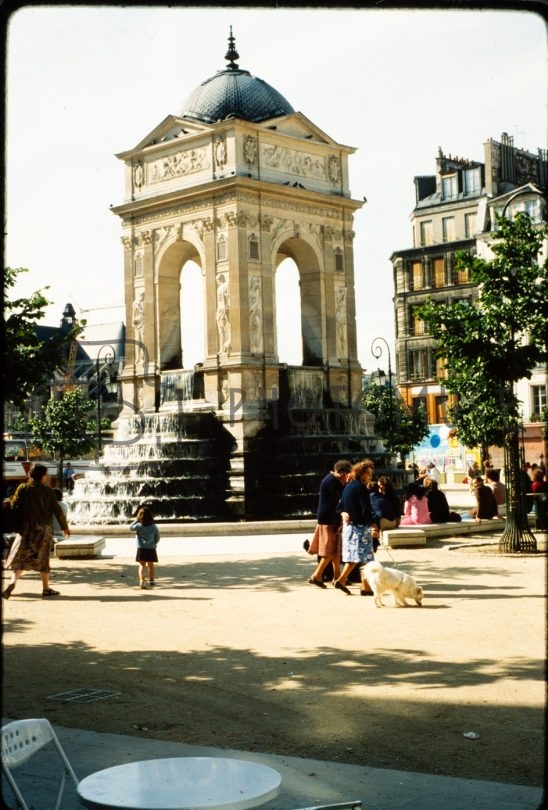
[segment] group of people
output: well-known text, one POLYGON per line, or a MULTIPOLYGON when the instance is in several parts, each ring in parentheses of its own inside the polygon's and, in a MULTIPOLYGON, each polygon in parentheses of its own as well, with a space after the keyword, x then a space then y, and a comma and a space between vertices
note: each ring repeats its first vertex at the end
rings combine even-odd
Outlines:
MULTIPOLYGON (((49 472, 45 465, 37 463, 32 467, 27 481, 19 485, 9 501, 9 513, 15 535, 4 564, 5 569, 11 571, 10 580, 2 592, 3 599, 10 598, 22 574, 26 571, 33 571, 40 574, 43 598, 58 597, 60 592, 50 587, 50 561, 54 534, 68 538, 71 534, 67 519, 67 510, 61 489, 52 487, 49 472)), ((150 586, 155 585, 155 565, 158 561, 156 547, 161 537, 150 507, 141 506, 129 528, 136 533, 137 545, 136 560, 139 564, 140 588, 146 588, 146 572, 148 568, 150 586)))
MULTIPOLYGON (((308 582, 320 588, 326 589, 326 579, 331 579, 334 588, 350 594, 346 581, 358 565, 361 573, 360 594, 365 595, 371 592, 363 572, 366 563, 373 560, 383 531, 403 526, 462 521, 462 515, 451 510, 445 494, 439 487, 435 465, 429 465, 428 474, 417 476, 405 489, 403 508, 391 478, 383 474, 373 482, 374 464, 369 458, 355 464, 343 459, 336 462, 333 468, 320 482, 316 527, 312 540, 304 543, 305 550, 311 555, 317 555, 317 564, 308 582)), ((499 509, 505 502, 505 488, 500 482, 497 471, 491 470, 488 475, 491 486, 486 484, 481 476, 475 477, 473 490, 476 502, 469 515, 478 521, 498 516, 499 509)))
POLYGON ((308 553, 317 555, 318 563, 309 580, 310 584, 325 589, 324 572, 328 565, 332 565, 334 587, 348 595, 352 594, 346 582, 356 567, 360 565, 361 583, 360 594, 367 595, 370 590, 362 569, 367 562, 374 560, 374 552, 380 529, 372 508, 369 485, 372 480, 374 464, 369 458, 352 465, 348 460, 343 459, 336 462, 333 469, 321 480, 317 513, 317 523, 311 543, 304 545, 308 553))

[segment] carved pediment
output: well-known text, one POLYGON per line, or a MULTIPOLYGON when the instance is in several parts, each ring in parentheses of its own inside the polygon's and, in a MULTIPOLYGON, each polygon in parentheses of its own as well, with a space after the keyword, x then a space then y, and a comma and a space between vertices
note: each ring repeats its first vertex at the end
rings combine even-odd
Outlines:
POLYGON ((146 148, 173 141, 176 142, 191 138, 196 135, 206 133, 212 128, 207 125, 196 122, 190 122, 185 119, 170 115, 165 118, 162 122, 142 139, 133 149, 125 151, 116 155, 119 159, 125 159, 146 148))
POLYGON ((339 148, 339 144, 324 132, 300 112, 296 113, 265 122, 260 125, 261 129, 275 131, 283 135, 291 136, 308 141, 312 143, 318 143, 329 146, 339 148))

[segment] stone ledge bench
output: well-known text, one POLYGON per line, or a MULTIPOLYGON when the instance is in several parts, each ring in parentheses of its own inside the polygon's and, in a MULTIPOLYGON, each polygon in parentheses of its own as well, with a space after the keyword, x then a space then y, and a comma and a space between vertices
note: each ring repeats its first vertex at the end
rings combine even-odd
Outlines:
POLYGON ((419 524, 411 526, 402 526, 396 529, 386 530, 382 533, 381 545, 393 548, 411 546, 426 546, 427 538, 452 537, 457 535, 474 534, 482 532, 491 532, 504 528, 505 522, 504 518, 496 517, 478 522, 471 520, 464 520, 460 522, 451 522, 432 524, 419 524))
MULTIPOLYGON (((479 522, 472 520, 464 520, 460 522, 449 522, 433 524, 420 524, 409 526, 402 526, 396 529, 386 530, 382 533, 381 546, 387 546, 393 548, 409 546, 426 546, 427 538, 452 537, 459 535, 466 535, 503 530, 505 526, 505 517, 500 516, 490 519, 484 519, 479 522)), ((535 526, 535 514, 530 512, 528 516, 529 526, 535 526)))
POLYGON ((106 544, 104 536, 84 536, 72 535, 71 537, 58 541, 55 546, 55 553, 57 558, 91 558, 101 556, 101 553, 106 544))

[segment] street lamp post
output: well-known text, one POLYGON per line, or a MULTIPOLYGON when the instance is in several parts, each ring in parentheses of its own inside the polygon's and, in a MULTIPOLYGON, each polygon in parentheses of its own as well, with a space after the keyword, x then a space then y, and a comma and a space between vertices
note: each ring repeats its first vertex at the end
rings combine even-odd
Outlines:
POLYGON ((373 339, 371 346, 371 353, 376 360, 380 359, 386 350, 388 361, 388 377, 389 399, 390 406, 389 411, 389 429, 390 439, 388 445, 389 450, 392 452, 392 446, 393 430, 394 426, 393 422, 394 412, 394 394, 392 382, 392 376, 391 355, 388 342, 384 338, 379 336, 373 339), (380 345, 384 343, 384 347, 380 345))
POLYGON ((97 354, 96 361, 97 400, 97 460, 101 457, 102 445, 101 412, 101 392, 102 386, 101 381, 102 375, 105 369, 110 369, 114 363, 116 355, 113 347, 105 344, 101 346, 97 354))

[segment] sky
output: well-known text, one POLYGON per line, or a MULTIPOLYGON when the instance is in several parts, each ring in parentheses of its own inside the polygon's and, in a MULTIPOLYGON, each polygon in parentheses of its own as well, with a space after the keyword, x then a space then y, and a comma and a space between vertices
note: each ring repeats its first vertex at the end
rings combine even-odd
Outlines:
POLYGON ((90 323, 124 320, 121 221, 109 209, 124 200, 123 163, 115 155, 134 146, 168 115, 180 113, 188 96, 205 80, 224 68, 230 25, 236 40, 240 67, 273 86, 298 110, 337 142, 357 148, 349 163, 351 197, 368 202, 354 216, 354 256, 359 360, 366 371, 382 365, 370 352, 373 339, 381 335, 394 350, 392 253, 412 246, 410 216, 415 203, 414 176, 434 174, 438 147, 446 154, 484 161, 483 143, 505 132, 514 137, 514 146, 534 152, 547 146, 548 71, 546 24, 533 10, 428 10, 424 8, 247 7, 243 6, 52 6, 23 6, 7 19, 6 95, 5 266, 28 268, 16 291, 24 295, 47 286, 51 301, 44 324, 58 325, 67 301, 90 323))

